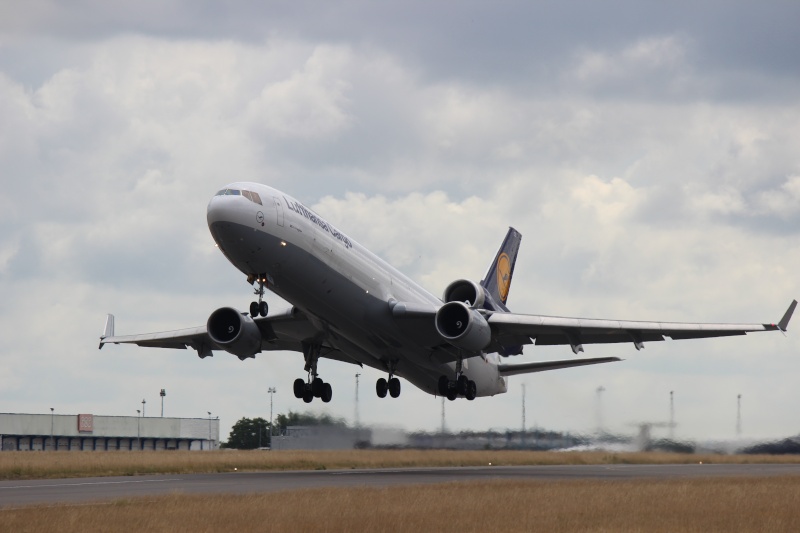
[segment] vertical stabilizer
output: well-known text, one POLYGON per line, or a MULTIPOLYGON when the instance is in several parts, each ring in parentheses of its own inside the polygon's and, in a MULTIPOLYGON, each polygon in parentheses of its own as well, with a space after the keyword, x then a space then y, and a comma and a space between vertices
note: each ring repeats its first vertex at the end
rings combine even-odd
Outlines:
POLYGON ((495 302, 501 305, 504 311, 508 310, 505 306, 507 301, 514 270, 516 260, 521 241, 521 234, 511 226, 507 234, 490 267, 481 284, 493 298, 495 302))

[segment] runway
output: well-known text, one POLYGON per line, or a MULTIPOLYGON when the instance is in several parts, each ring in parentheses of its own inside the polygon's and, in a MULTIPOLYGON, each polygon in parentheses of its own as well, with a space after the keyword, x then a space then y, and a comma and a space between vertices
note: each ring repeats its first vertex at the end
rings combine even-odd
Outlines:
POLYGON ((39 504, 99 502, 134 497, 149 497, 173 493, 192 494, 241 494, 319 488, 366 487, 472 481, 503 480, 573 480, 584 479, 615 480, 719 477, 800 476, 800 464, 787 465, 771 464, 689 464, 685 465, 594 465, 483 467, 333 470, 325 471, 242 472, 215 474, 159 475, 120 477, 6 481, 0 482, 0 508, 39 504))

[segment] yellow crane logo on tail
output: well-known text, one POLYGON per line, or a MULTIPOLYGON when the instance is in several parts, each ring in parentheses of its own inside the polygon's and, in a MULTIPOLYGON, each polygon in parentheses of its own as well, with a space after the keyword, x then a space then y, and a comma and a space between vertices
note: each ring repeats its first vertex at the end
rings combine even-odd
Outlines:
POLYGON ((505 253, 499 255, 497 262, 496 268, 497 276, 497 288, 501 301, 505 304, 507 299, 511 281, 511 264, 509 256, 505 253))

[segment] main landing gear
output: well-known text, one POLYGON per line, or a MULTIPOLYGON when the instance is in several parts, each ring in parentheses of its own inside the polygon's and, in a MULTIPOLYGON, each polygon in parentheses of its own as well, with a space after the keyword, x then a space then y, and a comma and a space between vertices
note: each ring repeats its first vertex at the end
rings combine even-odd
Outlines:
POLYGON ((399 379, 394 376, 396 361, 391 361, 389 364, 389 375, 388 380, 385 378, 379 378, 376 383, 376 392, 379 398, 385 398, 388 392, 392 398, 398 398, 401 392, 401 384, 399 379))
POLYGON ((259 287, 253 291, 258 297, 258 301, 251 302, 250 307, 250 315, 253 317, 259 316, 266 317, 268 313, 268 304, 263 299, 267 282, 266 274, 261 274, 256 277, 251 275, 247 280, 251 283, 257 280, 259 287))
POLYGON ((303 343, 303 348, 306 364, 305 369, 308 373, 308 379, 306 380, 299 378, 294 381, 293 387, 293 391, 296 398, 302 398, 305 403, 311 403, 315 397, 321 399, 325 403, 329 403, 332 398, 332 388, 330 384, 325 382, 318 376, 317 369, 317 364, 322 346, 303 343))
POLYGON ((438 383, 438 391, 441 396, 447 397, 449 401, 454 401, 459 395, 464 397, 471 401, 477 396, 477 387, 475 381, 469 380, 462 370, 462 361, 459 359, 456 366, 456 380, 451 380, 445 375, 440 376, 438 383))
POLYGON ((387 392, 394 398, 399 397, 401 390, 401 384, 399 379, 390 375, 390 379, 379 378, 376 383, 376 392, 379 398, 386 398, 387 392))
POLYGON ((294 394, 296 398, 302 398, 305 403, 311 403, 315 397, 322 399, 323 402, 328 403, 332 400, 332 388, 330 384, 325 382, 320 377, 315 377, 307 382, 306 380, 299 378, 294 381, 293 388, 294 394))

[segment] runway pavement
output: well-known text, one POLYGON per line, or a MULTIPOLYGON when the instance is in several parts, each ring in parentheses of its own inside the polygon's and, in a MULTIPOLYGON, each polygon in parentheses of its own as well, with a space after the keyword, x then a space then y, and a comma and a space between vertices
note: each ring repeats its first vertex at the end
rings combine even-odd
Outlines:
POLYGON ((122 477, 16 481, 0 481, 0 507, 12 507, 35 504, 80 503, 162 495, 173 493, 194 494, 230 494, 257 493, 314 488, 363 487, 376 487, 392 485, 495 480, 550 480, 589 479, 610 480, 695 478, 702 477, 800 476, 800 464, 789 465, 769 464, 758 465, 734 464, 690 464, 686 465, 597 465, 425 468, 358 470, 302 471, 174 475, 157 475, 122 477))

